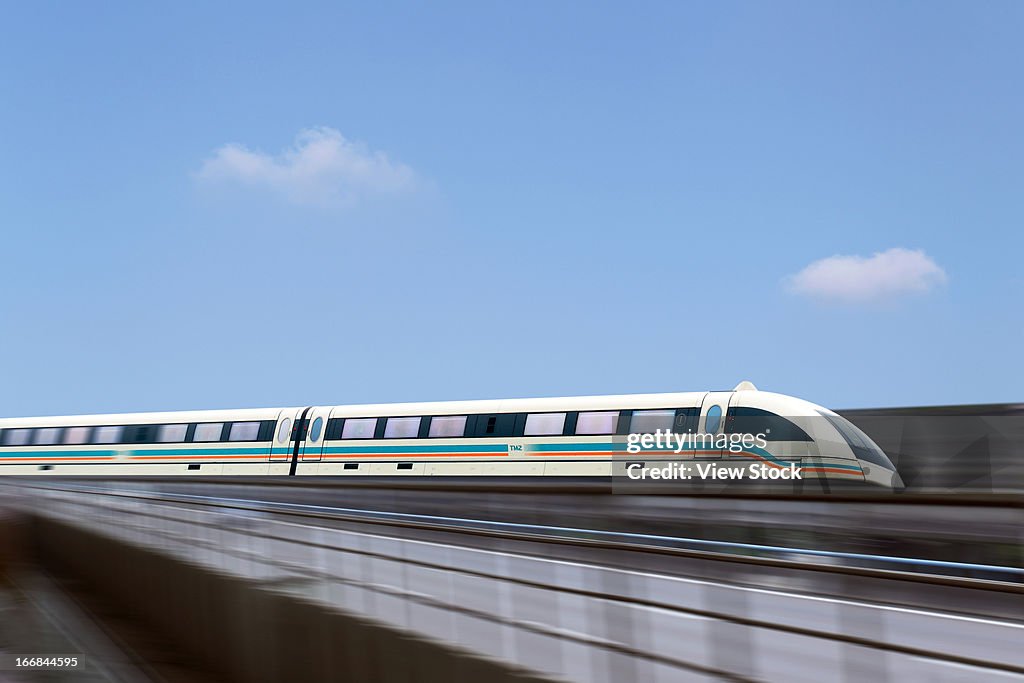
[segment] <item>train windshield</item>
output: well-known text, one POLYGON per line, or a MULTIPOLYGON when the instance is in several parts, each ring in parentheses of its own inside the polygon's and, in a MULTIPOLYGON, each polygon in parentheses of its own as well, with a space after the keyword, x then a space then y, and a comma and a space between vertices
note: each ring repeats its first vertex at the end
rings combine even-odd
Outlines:
POLYGON ((880 448, 861 430, 843 417, 820 411, 818 412, 836 428, 858 458, 895 472, 896 468, 880 448))

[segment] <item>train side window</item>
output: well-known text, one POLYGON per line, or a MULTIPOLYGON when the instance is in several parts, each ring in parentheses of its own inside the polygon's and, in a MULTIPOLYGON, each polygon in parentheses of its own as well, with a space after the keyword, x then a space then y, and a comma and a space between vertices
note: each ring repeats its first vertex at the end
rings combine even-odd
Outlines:
POLYGON ((121 436, 120 443, 138 444, 147 443, 153 443, 157 432, 157 425, 144 424, 142 425, 130 425, 125 427, 121 436))
POLYGON ((36 428, 33 443, 36 445, 52 445, 59 444, 62 430, 63 429, 59 427, 36 428))
POLYGON ((310 429, 309 440, 315 442, 319 440, 323 430, 323 418, 318 416, 313 421, 310 429))
POLYGON ((70 427, 65 430, 63 440, 63 444, 68 445, 80 445, 90 443, 89 436, 93 427, 81 427, 70 427))
POLYGON ((463 436, 465 431, 467 416, 463 415, 457 416, 433 416, 430 423, 428 436, 432 438, 437 437, 458 438, 463 436))
POLYGON ((261 442, 272 442, 274 438, 276 426, 276 420, 272 419, 259 421, 260 426, 257 440, 261 442))
POLYGON ((341 439, 373 439, 376 430, 377 418, 346 418, 344 422, 341 439))
POLYGON ((115 444, 120 442, 121 437, 123 430, 123 426, 100 426, 95 428, 92 438, 92 443, 99 444, 115 444))
POLYGON ((159 443, 180 443, 185 442, 188 429, 188 424, 167 424, 158 426, 156 441, 159 443))
POLYGON ((577 419, 575 435, 610 435, 616 433, 619 415, 618 411, 590 411, 588 412, 580 412, 577 419))
POLYGON ((221 440, 224 423, 201 423, 196 425, 192 441, 195 442, 216 442, 221 440))
POLYGON ((656 410, 633 410, 630 429, 631 433, 648 434, 654 434, 658 429, 668 432, 672 430, 675 420, 675 409, 658 409, 656 410))
POLYGON ((235 422, 231 424, 228 439, 230 441, 257 441, 261 424, 258 420, 252 422, 235 422))
POLYGON ((341 438, 343 428, 344 418, 330 418, 327 422, 326 431, 324 436, 325 440, 337 440, 341 438))
POLYGON ((290 435, 292 422, 290 418, 284 418, 281 423, 277 437, 278 442, 285 443, 288 441, 290 435))
POLYGON ((562 413, 535 413, 527 415, 524 432, 524 436, 561 435, 563 431, 566 415, 563 411, 562 413))
POLYGON ((721 425, 722 411, 721 407, 717 405, 713 405, 708 409, 705 420, 705 432, 709 434, 714 434, 718 433, 719 427, 721 425))
POLYGON ((386 424, 384 434, 384 438, 398 438, 407 439, 416 438, 418 434, 420 421, 421 417, 390 417, 386 419, 386 424))
POLYGON ((32 430, 27 428, 13 429, 4 430, 3 435, 3 446, 24 446, 29 444, 31 437, 32 430))

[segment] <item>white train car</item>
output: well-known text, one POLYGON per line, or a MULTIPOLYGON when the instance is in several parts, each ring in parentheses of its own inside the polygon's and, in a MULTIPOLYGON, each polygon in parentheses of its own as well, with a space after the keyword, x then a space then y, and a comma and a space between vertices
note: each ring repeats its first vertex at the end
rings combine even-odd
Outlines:
POLYGON ((183 475, 376 476, 609 477, 664 463, 704 463, 703 468, 741 465, 765 471, 799 468, 803 479, 821 478, 896 487, 902 485, 894 466, 869 437, 839 415, 800 399, 757 390, 747 381, 732 391, 448 402, 0 419, 0 474, 49 475, 183 475), (733 434, 761 435, 757 442, 723 445, 733 434), (666 442, 643 436, 663 433, 666 442))

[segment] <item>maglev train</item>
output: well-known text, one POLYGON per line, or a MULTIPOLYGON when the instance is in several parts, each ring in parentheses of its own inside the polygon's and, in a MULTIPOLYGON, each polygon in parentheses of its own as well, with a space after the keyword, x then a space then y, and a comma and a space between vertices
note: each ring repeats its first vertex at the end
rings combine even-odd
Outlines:
POLYGON ((894 465, 871 439, 846 419, 827 409, 796 398, 757 390, 751 382, 741 382, 734 390, 632 395, 334 406, 0 419, 0 473, 31 475, 286 475, 374 476, 609 477, 635 473, 663 462, 686 463, 695 476, 722 467, 733 472, 758 471, 765 477, 799 468, 800 478, 866 483, 889 488, 903 487, 894 465))

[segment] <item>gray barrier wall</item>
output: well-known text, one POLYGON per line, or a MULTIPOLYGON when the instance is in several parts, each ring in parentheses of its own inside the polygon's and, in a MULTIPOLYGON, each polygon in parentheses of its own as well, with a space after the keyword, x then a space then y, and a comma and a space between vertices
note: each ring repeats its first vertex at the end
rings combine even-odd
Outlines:
POLYGON ((1018 404, 851 410, 840 411, 842 415, 866 432, 892 459, 909 491, 940 492, 966 491, 973 492, 1024 493, 1024 405, 1018 404))
MULTIPOLYGON (((163 498, 50 488, 27 495, 10 488, 28 513, 51 520, 37 529, 51 562, 61 562, 126 600, 143 602, 142 612, 213 666, 223 656, 232 680, 316 680, 332 667, 337 680, 531 680, 522 671, 583 683, 637 681, 784 680, 788 682, 941 680, 968 683, 989 679, 1022 680, 1019 622, 954 612, 838 597, 813 590, 812 576, 794 568, 780 583, 765 587, 688 576, 555 556, 538 548, 484 547, 426 539, 403 528, 357 530, 318 517, 188 503, 163 498), (461 662, 469 652, 477 655, 468 674, 461 662), (441 649, 420 652, 420 637, 441 649), (336 623, 324 611, 356 619, 336 623)), ((764 566, 749 565, 748 574, 763 576, 764 566)), ((1017 592, 1012 586, 1000 586, 1008 599, 1017 592)), ((918 582, 909 580, 903 591, 913 591, 918 582)), ((955 603, 948 591, 942 605, 955 603)))
POLYGON ((85 580, 112 601, 136 614, 209 668, 234 681, 277 683, 281 681, 381 681, 390 683, 435 682, 543 683, 544 679, 516 670, 507 664, 468 653, 343 612, 322 607, 175 558, 42 517, 34 517, 32 534, 40 561, 85 580))

